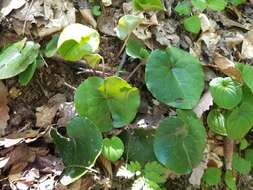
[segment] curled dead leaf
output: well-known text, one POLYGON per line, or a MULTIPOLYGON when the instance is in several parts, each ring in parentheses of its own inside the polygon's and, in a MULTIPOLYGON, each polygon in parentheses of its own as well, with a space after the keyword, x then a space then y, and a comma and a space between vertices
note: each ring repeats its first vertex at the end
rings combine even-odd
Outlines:
POLYGON ((210 108, 213 104, 213 99, 211 95, 210 91, 205 92, 204 94, 197 105, 193 110, 199 118, 201 118, 204 112, 210 109, 210 108))
POLYGON ((242 78, 240 70, 236 68, 234 62, 231 61, 225 57, 217 53, 215 53, 214 60, 214 62, 218 69, 223 73, 228 76, 229 76, 234 79, 240 82, 241 80, 242 82, 242 78))

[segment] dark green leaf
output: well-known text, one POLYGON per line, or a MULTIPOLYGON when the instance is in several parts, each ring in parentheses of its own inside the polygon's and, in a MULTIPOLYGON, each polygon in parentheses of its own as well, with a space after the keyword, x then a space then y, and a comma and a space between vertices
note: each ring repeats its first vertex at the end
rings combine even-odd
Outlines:
POLYGON ((136 161, 138 161, 141 165, 145 165, 147 162, 156 161, 156 158, 153 150, 154 130, 150 129, 146 130, 147 129, 135 129, 131 134, 127 134, 128 136, 126 140, 125 139, 125 144, 127 148, 127 151, 129 160, 136 161))
POLYGON ((154 143, 154 151, 157 158, 160 162, 170 169, 178 173, 188 173, 195 167, 199 164, 202 158, 203 151, 205 147, 206 143, 206 135, 205 130, 200 121, 194 113, 190 111, 177 110, 178 117, 176 116, 164 119, 160 124, 160 125, 156 132, 154 143))
POLYGON ((245 152, 245 159, 251 162, 252 167, 253 165, 253 149, 247 149, 245 152))
POLYGON ((176 48, 170 48, 165 51, 156 50, 151 53, 148 59, 146 67, 145 76, 146 85, 156 99, 170 106, 183 109, 192 109, 198 102, 204 87, 204 76, 202 68, 200 62, 194 57, 190 54, 180 49, 176 48))
POLYGON ((62 176, 61 182, 63 185, 67 185, 73 182, 78 179, 82 176, 87 172, 87 168, 89 168, 93 166, 97 158, 100 154, 102 149, 102 136, 101 134, 94 124, 85 118, 76 117, 69 122, 67 127, 67 131, 68 137, 64 137, 58 133, 56 129, 51 129, 51 135, 62 158, 65 166, 66 167, 63 173, 63 178, 62 176))
POLYGON ((44 52, 46 57, 53 57, 57 52, 57 45, 59 37, 59 35, 54 35, 51 39, 47 44, 44 52))
POLYGON ((131 35, 127 42, 126 47, 126 51, 127 55, 128 55, 133 58, 144 59, 148 57, 149 55, 148 49, 147 51, 146 48, 143 42, 137 38, 135 36, 131 35))
POLYGON ((166 172, 168 170, 156 161, 152 161, 154 162, 149 162, 145 165, 144 172, 144 176, 145 178, 158 184, 165 183, 167 179, 166 172))

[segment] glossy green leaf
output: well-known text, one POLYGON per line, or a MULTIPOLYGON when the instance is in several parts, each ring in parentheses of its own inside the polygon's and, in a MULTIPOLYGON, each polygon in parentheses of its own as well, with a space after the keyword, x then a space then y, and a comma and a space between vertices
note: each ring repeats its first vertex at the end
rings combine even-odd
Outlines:
POLYGON ((218 186, 220 184, 221 180, 221 176, 222 172, 220 168, 210 167, 206 169, 204 174, 202 178, 203 182, 208 186, 218 186))
POLYGON ((93 123, 86 118, 75 117, 68 123, 67 130, 68 137, 64 137, 58 133, 56 129, 51 129, 51 135, 57 148, 64 163, 65 167, 61 181, 62 185, 67 185, 73 182, 78 179, 82 176, 87 172, 87 168, 89 168, 93 166, 97 158, 100 154, 102 149, 102 136, 100 132, 93 123))
POLYGON ((77 24, 72 24, 66 27, 61 33, 59 37, 57 48, 58 48, 58 53, 65 59, 69 61, 77 61, 81 59, 86 55, 88 55, 94 53, 98 49, 99 43, 99 33, 95 30, 84 25, 75 23, 77 24))
POLYGON ((157 158, 160 162, 170 169, 178 173, 187 173, 191 172, 193 168, 197 166, 201 162, 203 152, 206 144, 206 135, 205 130, 200 121, 194 113, 190 111, 177 110, 177 116, 166 118, 161 122, 159 128, 157 129, 154 141, 154 151, 157 158))
POLYGON ((54 35, 51 39, 47 44, 44 52, 46 57, 53 57, 57 52, 57 47, 59 36, 60 35, 54 35))
POLYGON ((191 0, 193 6, 199 10, 202 11, 207 7, 207 3, 206 0, 191 0))
POLYGON ((253 92, 253 70, 252 66, 248 65, 244 65, 243 67, 243 71, 242 74, 243 80, 248 87, 250 88, 251 92, 253 92))
POLYGON ((178 2, 178 3, 176 7, 175 8, 176 12, 180 15, 183 16, 181 15, 187 16, 191 14, 191 5, 189 1, 185 0, 186 1, 178 2))
POLYGON ((213 110, 209 112, 207 119, 208 127, 214 132, 218 134, 226 136, 227 134, 226 128, 225 125, 225 118, 223 114, 218 110, 213 110))
POLYGON ((242 174, 247 175, 250 173, 251 169, 251 162, 247 160, 246 160, 238 155, 238 153, 233 153, 232 167, 237 171, 242 174))
POLYGON ((207 0, 208 5, 208 9, 209 8, 216 11, 221 11, 225 9, 226 5, 226 0, 207 0))
POLYGON ((77 112, 82 116, 87 117, 92 121, 99 127, 101 131, 109 131, 112 127, 119 128, 130 123, 134 118, 137 112, 140 102, 140 98, 139 94, 138 89, 130 86, 127 82, 120 78, 116 77, 109 77, 104 80, 98 77, 90 77, 81 84, 76 91, 74 100, 77 112))
POLYGON ((189 17, 185 19, 184 20, 183 22, 185 30, 192 33, 197 34, 200 32, 201 26, 201 22, 199 17, 197 16, 192 16, 190 17, 189 17))
POLYGON ((124 149, 124 145, 120 138, 116 137, 112 137, 111 139, 107 138, 103 139, 103 146, 102 153, 105 158, 111 161, 117 161, 123 155, 124 149))
POLYGON ((234 176, 233 175, 232 171, 231 170, 227 170, 225 174, 225 182, 227 186, 227 188, 228 186, 230 190, 237 190, 236 184, 236 180, 234 176))
POLYGON ((31 80, 32 79, 36 69, 41 63, 42 65, 42 60, 40 56, 38 56, 36 60, 31 64, 30 64, 26 70, 19 74, 19 82, 22 86, 26 86, 31 80))
POLYGON ((146 67, 145 76, 146 85, 156 99, 170 106, 183 109, 192 109, 198 102, 204 87, 204 76, 202 68, 200 62, 194 57, 190 54, 180 49, 176 48, 169 48, 165 50, 167 51, 156 50, 151 53, 148 59, 146 67))
POLYGON ((163 4, 161 0, 134 0, 132 1, 135 8, 135 9, 140 10, 160 10, 160 11, 164 10, 164 8, 163 4))
POLYGON ((141 165, 145 166, 144 165, 149 162, 155 161, 157 160, 154 153, 153 147, 154 133, 155 131, 152 129, 135 129, 134 131, 129 134, 127 134, 127 137, 125 141, 126 151, 128 155, 127 155, 129 160, 136 161, 138 161, 141 165))
POLYGON ((223 108, 227 109, 231 109, 238 105, 241 101, 242 97, 242 90, 239 84, 235 81, 229 77, 224 78, 218 77, 211 81, 209 85, 210 87, 211 94, 215 103, 220 107, 223 108))
POLYGON ((227 119, 226 125, 228 136, 233 139, 242 139, 248 132, 252 127, 253 125, 253 109, 252 104, 250 104, 247 102, 243 102, 239 107, 234 109, 229 115, 227 119))
POLYGON ((127 55, 128 55, 133 58, 144 59, 148 57, 149 55, 148 49, 147 51, 145 45, 141 40, 140 40, 134 36, 132 35, 131 35, 127 42, 126 47, 126 51, 127 55))
POLYGON ((138 25, 142 22, 142 18, 138 16, 130 15, 125 15, 119 19, 118 24, 116 28, 116 33, 119 39, 120 38, 122 40, 126 39, 138 25))
POLYGON ((21 73, 27 69, 29 65, 33 63, 38 55, 39 49, 39 45, 35 43, 32 41, 26 41, 26 39, 24 39, 11 45, 2 51, 1 50, 0 57, 0 80, 10 78, 15 76, 21 73))

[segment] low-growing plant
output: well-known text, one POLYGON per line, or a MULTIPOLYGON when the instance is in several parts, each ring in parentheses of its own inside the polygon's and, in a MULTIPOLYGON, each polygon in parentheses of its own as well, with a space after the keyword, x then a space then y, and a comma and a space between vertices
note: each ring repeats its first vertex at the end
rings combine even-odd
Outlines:
POLYGON ((195 15, 192 15, 192 9, 195 9, 195 12, 202 12, 206 9, 209 9, 215 11, 223 11, 226 7, 231 5, 233 6, 237 6, 246 2, 245 0, 184 0, 179 2, 175 8, 176 12, 181 16, 185 17, 183 23, 185 30, 194 34, 198 34, 200 32, 201 28, 201 22, 199 17, 195 15))

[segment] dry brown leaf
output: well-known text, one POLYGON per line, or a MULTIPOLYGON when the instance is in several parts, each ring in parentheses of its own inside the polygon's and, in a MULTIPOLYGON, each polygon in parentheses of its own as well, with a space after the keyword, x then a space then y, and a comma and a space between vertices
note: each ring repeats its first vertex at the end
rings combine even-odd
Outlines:
POLYGON ((217 53, 215 53, 214 60, 214 62, 218 69, 223 73, 228 76, 229 76, 234 79, 240 82, 241 80, 242 82, 242 78, 240 70, 236 68, 234 62, 231 61, 225 57, 217 53))
POLYGON ((204 94, 197 105, 193 110, 199 118, 201 118, 204 112, 210 109, 210 106, 214 105, 213 104, 213 99, 211 95, 210 91, 205 92, 204 94))
POLYGON ((26 2, 25 0, 2 0, 0 4, 0 8, 1 6, 2 8, 0 12, 2 15, 0 16, 5 17, 7 16, 7 15, 11 13, 12 10, 18 9, 22 7, 26 2))
POLYGON ((253 30, 250 30, 247 34, 245 38, 244 37, 242 45, 241 54, 242 58, 247 59, 252 59, 253 57, 253 30))
POLYGON ((0 136, 2 136, 4 134, 4 130, 7 126, 7 122, 9 119, 9 107, 7 105, 8 101, 7 97, 8 93, 8 91, 2 82, 0 80, 0 136))

